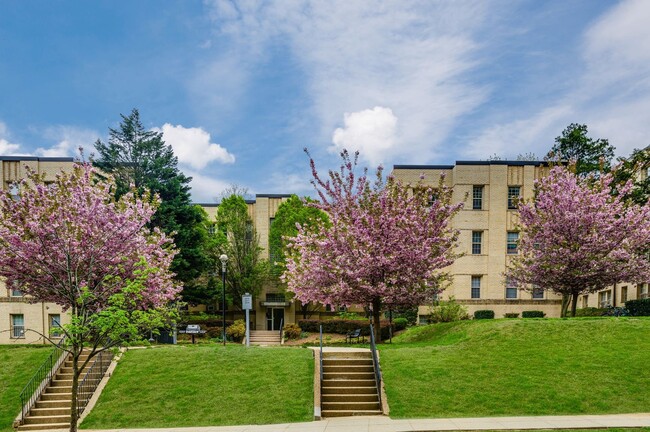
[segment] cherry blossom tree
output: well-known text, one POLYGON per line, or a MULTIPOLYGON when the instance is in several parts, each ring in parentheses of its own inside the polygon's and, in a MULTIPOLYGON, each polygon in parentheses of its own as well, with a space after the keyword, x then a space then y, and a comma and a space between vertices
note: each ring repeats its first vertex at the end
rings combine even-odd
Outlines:
POLYGON ((528 285, 534 288, 547 290, 571 297, 571 315, 575 317, 578 295, 599 291, 622 281, 650 281, 650 263, 647 257, 648 246, 650 242, 650 205, 641 206, 625 202, 623 198, 632 187, 631 183, 621 186, 618 194, 612 195, 613 177, 610 173, 597 178, 592 176, 578 177, 563 166, 557 166, 550 171, 549 175, 536 181, 536 199, 532 202, 520 203, 519 208, 521 234, 519 244, 519 256, 512 260, 506 272, 506 277, 511 278, 520 286, 528 285))
MULTIPOLYGON (((159 199, 147 196, 139 200, 131 190, 116 201, 113 194, 115 184, 112 179, 97 182, 90 164, 76 164, 70 173, 60 172, 53 183, 46 183, 43 177, 32 172, 21 182, 19 199, 13 199, 8 191, 0 191, 0 273, 8 284, 15 284, 34 302, 54 302, 70 313, 71 322, 59 329, 65 336, 62 346, 72 357, 73 368, 71 422, 71 432, 77 428, 78 384, 82 371, 94 356, 127 340, 138 338, 142 331, 161 326, 167 317, 165 306, 180 290, 173 280, 169 268, 175 253, 173 245, 167 237, 156 229, 152 233, 146 226, 154 213, 159 199), (80 360, 81 351, 90 354, 86 360, 80 360)), ((49 334, 42 336, 54 343, 49 334)))
POLYGON ((329 179, 323 179, 317 172, 314 160, 310 157, 314 185, 321 201, 308 204, 325 212, 329 218, 329 224, 316 223, 307 228, 299 226, 297 236, 288 241, 289 254, 284 275, 288 290, 294 292, 297 299, 303 302, 315 301, 322 304, 345 305, 358 304, 369 305, 372 310, 376 339, 380 340, 380 315, 383 307, 409 306, 421 304, 438 292, 446 275, 443 269, 453 263, 456 256, 454 250, 459 232, 451 227, 451 219, 461 208, 463 204, 451 204, 452 189, 444 186, 441 178, 437 189, 419 185, 406 185, 389 176, 384 180, 382 167, 378 168, 375 182, 368 180, 366 169, 359 177, 355 173, 359 153, 352 158, 345 150, 341 154, 343 161, 339 172, 329 171, 329 179))

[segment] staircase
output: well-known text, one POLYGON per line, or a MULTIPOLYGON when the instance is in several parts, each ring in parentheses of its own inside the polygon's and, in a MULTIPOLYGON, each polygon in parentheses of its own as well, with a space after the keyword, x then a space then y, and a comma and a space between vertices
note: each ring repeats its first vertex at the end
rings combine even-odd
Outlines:
POLYGON ((281 340, 280 331, 277 330, 269 331, 251 330, 250 339, 250 344, 253 345, 269 346, 270 345, 281 345, 281 340))
MULTIPOLYGON (((23 431, 65 429, 70 429, 71 415, 73 367, 72 357, 68 356, 33 406, 24 418, 24 423, 17 427, 17 431, 23 431)), ((81 372, 79 380, 78 402, 83 408, 92 394, 97 383, 101 380, 112 357, 112 353, 104 352, 92 359, 89 363, 81 372), (85 376, 87 384, 82 387, 82 381, 85 376)), ((88 352, 83 352, 80 356, 78 362, 83 363, 88 357, 88 352)))
POLYGON ((365 352, 323 352, 323 378, 321 390, 321 416, 326 417, 336 417, 370 415, 382 415, 382 409, 376 384, 373 362, 371 351, 365 352))

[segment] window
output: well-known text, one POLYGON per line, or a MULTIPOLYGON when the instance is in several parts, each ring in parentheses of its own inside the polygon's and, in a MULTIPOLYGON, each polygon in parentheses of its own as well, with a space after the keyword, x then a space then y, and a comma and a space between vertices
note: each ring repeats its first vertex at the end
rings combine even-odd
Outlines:
POLYGON ((507 235, 507 254, 517 254, 518 252, 518 239, 519 233, 517 232, 508 232, 507 235))
POLYGON ((210 236, 214 236, 216 232, 216 224, 214 223, 210 223, 208 226, 208 232, 210 236))
POLYGON ((483 232, 481 231, 472 231, 472 254, 481 254, 482 240, 482 236, 483 232))
POLYGON ((248 242, 252 242, 253 238, 253 225, 252 221, 247 221, 246 223, 246 227, 245 240, 248 242))
POLYGON ((8 190, 10 195, 13 199, 17 201, 20 200, 20 185, 17 183, 10 183, 8 186, 8 190))
POLYGON ((16 314, 14 315, 10 315, 11 325, 10 334, 11 338, 24 338, 25 331, 24 320, 24 315, 20 314, 16 314))
POLYGON ((621 288, 621 303, 625 303, 627 301, 628 293, 628 287, 626 286, 621 288))
POLYGON ((61 337, 62 333, 63 333, 61 329, 61 321, 60 314, 49 314, 49 332, 52 337, 61 337))
POLYGON ((474 299, 478 299, 480 298, 480 294, 481 276, 472 276, 471 281, 471 298, 474 299))
POLYGON ((482 210, 483 208, 482 204, 483 202, 483 194, 484 186, 479 185, 475 185, 474 187, 473 185, 473 194, 472 192, 473 200, 473 210, 482 210))
POLYGON ((12 283, 11 293, 11 297, 22 297, 23 295, 22 291, 20 289, 19 285, 15 280, 13 284, 12 283))
POLYGON ((599 304, 601 308, 611 306, 612 291, 610 290, 606 290, 608 291, 600 292, 599 295, 599 304))
POLYGON ((582 307, 584 308, 588 307, 588 300, 589 296, 588 295, 584 295, 582 298, 582 307))
POLYGON ((517 298, 517 294, 518 288, 515 281, 511 278, 507 278, 506 281, 506 299, 515 299, 517 298))
POLYGON ((637 288, 638 290, 638 296, 636 296, 640 299, 644 299, 648 298, 648 284, 639 284, 637 288))
POLYGON ((520 186, 509 186, 508 189, 508 209, 517 209, 518 202, 520 195, 520 186))
POLYGON ((536 287, 534 287, 532 293, 532 298, 535 299, 543 299, 544 297, 544 290, 540 288, 536 287))

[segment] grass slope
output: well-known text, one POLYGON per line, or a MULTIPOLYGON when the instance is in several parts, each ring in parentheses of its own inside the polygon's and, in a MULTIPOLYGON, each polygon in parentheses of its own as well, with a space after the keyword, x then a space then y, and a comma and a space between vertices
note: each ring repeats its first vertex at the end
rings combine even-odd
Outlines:
POLYGON ((311 350, 299 348, 268 348, 232 346, 225 347, 205 346, 169 347, 143 350, 129 350, 123 357, 94 409, 82 424, 83 428, 126 428, 234 425, 241 424, 261 424, 306 421, 313 419, 313 359, 311 350))
POLYGON ((0 345, 0 432, 13 431, 12 424, 15 417, 21 409, 19 395, 23 388, 52 351, 52 347, 48 345, 42 346, 26 346, 0 345))
POLYGON ((646 412, 650 398, 650 320, 634 318, 543 319, 480 320, 441 324, 415 328, 395 338, 393 345, 381 346, 381 363, 392 418, 433 417, 463 417, 515 415, 591 414, 646 412))

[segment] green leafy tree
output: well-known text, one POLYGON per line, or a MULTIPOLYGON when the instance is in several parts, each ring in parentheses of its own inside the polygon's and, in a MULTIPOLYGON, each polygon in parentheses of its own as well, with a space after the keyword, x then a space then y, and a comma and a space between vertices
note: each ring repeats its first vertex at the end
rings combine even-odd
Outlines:
POLYGON ((232 303, 237 307, 241 307, 241 296, 247 292, 255 296, 260 292, 262 286, 269 278, 270 271, 268 262, 261 257, 262 249, 259 244, 259 237, 255 230, 244 199, 241 195, 233 194, 222 199, 219 205, 217 215, 215 248, 213 254, 215 258, 221 254, 226 254, 228 258, 226 282, 227 293, 231 298, 232 303))
MULTIPOLYGON (((308 229, 311 227, 316 228, 322 225, 329 226, 329 220, 327 216, 323 211, 309 205, 315 201, 307 197, 301 200, 297 195, 292 195, 289 199, 280 204, 270 229, 269 241, 270 259, 272 276, 276 279, 286 270, 287 244, 288 239, 296 237, 298 233, 298 226, 304 227, 308 229)), ((300 305, 303 318, 307 319, 314 311, 318 309, 319 305, 308 302, 300 305)))
POLYGON ((619 165, 614 173, 617 185, 621 186, 626 184, 629 180, 633 183, 633 187, 626 196, 627 199, 636 204, 643 205, 647 202, 650 196, 650 176, 648 176, 650 169, 650 146, 643 149, 635 149, 629 157, 625 158, 619 158, 619 165))
POLYGON ((607 139, 594 139, 587 136, 588 130, 587 126, 583 124, 572 123, 567 128, 563 130, 561 135, 555 138, 555 143, 547 155, 547 159, 558 159, 564 161, 576 161, 576 174, 596 173, 600 171, 609 172, 611 168, 611 162, 614 156, 614 147, 610 145, 607 139))
POLYGON ((122 121, 117 128, 109 128, 109 138, 107 143, 99 140, 94 144, 99 157, 92 163, 105 173, 111 174, 115 178, 116 184, 115 194, 118 199, 133 185, 141 197, 148 191, 159 196, 161 203, 150 223, 150 227, 158 227, 166 234, 172 236, 179 252, 174 259, 171 269, 176 275, 176 279, 184 284, 183 297, 191 300, 200 297, 200 291, 205 288, 197 283, 199 276, 209 270, 211 264, 205 253, 206 232, 205 227, 205 213, 191 202, 189 182, 191 178, 184 175, 178 168, 178 161, 171 147, 164 142, 161 132, 147 130, 143 127, 138 110, 134 108, 129 116, 121 115, 122 121))

